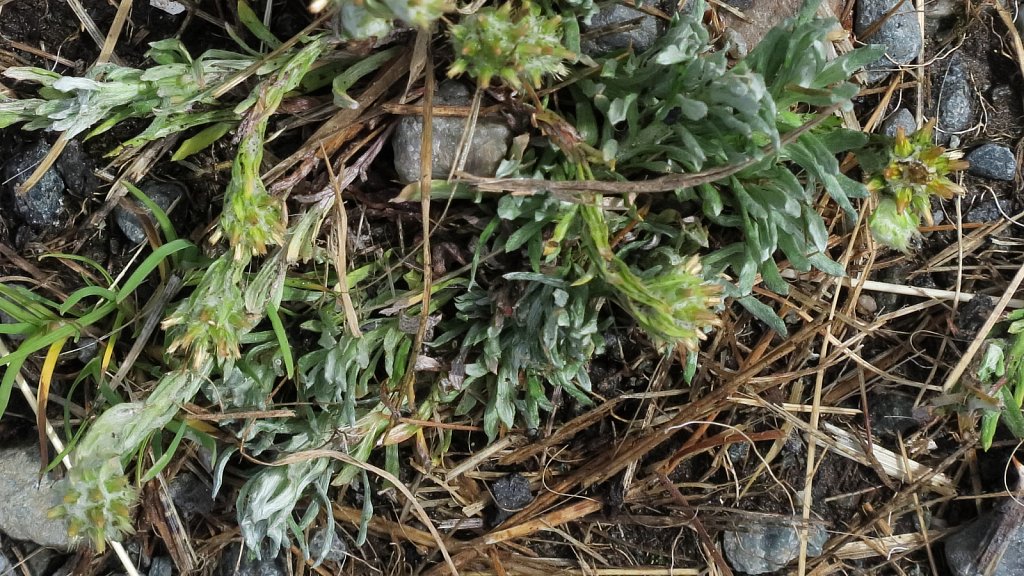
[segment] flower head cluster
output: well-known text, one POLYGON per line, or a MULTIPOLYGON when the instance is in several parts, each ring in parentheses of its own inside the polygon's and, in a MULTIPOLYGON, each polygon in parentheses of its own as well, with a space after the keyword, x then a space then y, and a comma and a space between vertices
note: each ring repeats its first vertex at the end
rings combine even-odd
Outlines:
POLYGON ((948 199, 963 192, 962 187, 948 178, 952 173, 966 169, 969 163, 961 159, 961 152, 954 150, 949 151, 932 143, 933 120, 909 137, 900 128, 888 153, 888 163, 870 178, 866 186, 879 197, 879 205, 869 218, 869 226, 876 240, 900 251, 907 251, 918 235, 918 228, 922 222, 931 223, 931 196, 948 199))
POLYGON ((466 72, 476 78, 480 86, 488 86, 494 77, 498 77, 513 88, 520 89, 525 81, 534 87, 539 86, 544 75, 563 76, 568 71, 563 61, 574 59, 576 55, 561 45, 561 16, 545 17, 538 6, 526 2, 514 13, 510 2, 498 7, 486 7, 465 18, 459 24, 451 26, 451 38, 457 58, 449 70, 450 78, 466 72))
POLYGON ((49 511, 49 516, 53 518, 68 518, 68 535, 73 539, 83 538, 89 540, 96 551, 102 554, 108 541, 119 541, 123 535, 133 532, 131 512, 137 498, 137 492, 130 484, 117 458, 115 457, 95 465, 80 465, 72 468, 64 481, 67 487, 61 504, 49 511))
POLYGON ((716 311, 722 304, 721 285, 703 280, 701 263, 698 256, 694 255, 688 259, 641 283, 632 282, 629 274, 625 273, 624 266, 611 262, 613 269, 618 268, 619 273, 614 276, 618 295, 617 300, 636 318, 638 322, 660 347, 678 345, 693 352, 698 349, 700 341, 706 339, 708 330, 722 324, 716 311))
POLYGON ((169 330, 173 340, 168 349, 169 354, 181 349, 190 354, 193 366, 199 366, 212 357, 222 360, 232 360, 240 356, 240 337, 252 328, 254 319, 246 310, 243 293, 239 285, 241 281, 240 265, 231 259, 229 255, 224 255, 209 267, 199 286, 188 299, 181 303, 161 325, 169 330))

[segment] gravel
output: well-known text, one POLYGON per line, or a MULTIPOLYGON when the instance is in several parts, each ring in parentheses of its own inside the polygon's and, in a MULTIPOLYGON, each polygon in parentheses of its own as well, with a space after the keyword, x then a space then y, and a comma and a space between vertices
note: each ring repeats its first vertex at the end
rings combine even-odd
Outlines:
POLYGON ((881 130, 884 135, 891 138, 896 136, 899 128, 903 128, 905 134, 909 135, 913 133, 917 130, 917 124, 914 115, 907 108, 900 108, 884 120, 881 125, 881 130))
POLYGON ((866 35, 874 25, 896 7, 901 0, 858 0, 856 4, 854 29, 859 41, 872 44, 880 44, 886 46, 886 54, 882 58, 866 67, 869 81, 877 82, 885 78, 900 65, 909 64, 917 57, 921 47, 921 30, 913 2, 904 2, 903 5, 877 27, 871 36, 866 35))
MULTIPOLYGON (((187 190, 183 185, 171 182, 149 182, 141 185, 140 189, 158 206, 165 212, 169 210, 173 203, 186 194, 187 190)), ((146 240, 145 230, 140 219, 133 211, 118 205, 114 210, 116 222, 123 233, 131 242, 137 244, 146 240)), ((139 201, 132 197, 128 200, 150 217, 154 225, 158 225, 152 217, 152 213, 139 201)))
POLYGON ((39 461, 38 448, 33 446, 0 449, 0 530, 12 539, 30 541, 45 547, 68 549, 73 545, 68 535, 66 522, 61 519, 48 519, 47 514, 50 509, 60 504, 62 495, 55 487, 55 482, 46 477, 39 481, 39 461))
POLYGON ((937 143, 955 148, 959 146, 961 134, 969 129, 974 123, 975 118, 971 95, 972 91, 969 79, 965 69, 961 55, 957 52, 950 56, 949 63, 944 77, 942 81, 938 99, 937 124, 935 134, 935 139, 937 143))
POLYGON ((995 307, 995 300, 991 297, 983 295, 978 295, 958 308, 955 317, 956 339, 965 342, 973 341, 995 307))
POLYGON ((970 151, 965 158, 970 164, 969 173, 980 177, 994 180, 1013 181, 1016 174, 1016 159, 1012 150, 1005 145, 986 143, 970 151))
POLYGON ((72 349, 75 353, 75 359, 85 365, 96 356, 99 348, 99 342, 95 338, 84 336, 74 343, 72 349))
POLYGON ((8 558, 4 554, 0 553, 0 575, 5 576, 9 574, 15 574, 13 565, 8 558))
MULTIPOLYGON (((749 574, 763 574, 780 570, 799 555, 800 545, 800 535, 797 528, 782 525, 753 523, 743 531, 734 531, 728 530, 724 532, 724 552, 731 565, 739 571, 749 574)), ((819 556, 829 536, 822 526, 814 525, 808 529, 808 544, 807 553, 809 557, 819 556)))
MULTIPOLYGON (((478 176, 488 177, 494 175, 507 152, 512 133, 504 121, 479 118, 465 165, 465 171, 478 176)), ((407 183, 418 181, 420 176, 420 152, 422 140, 423 121, 420 117, 408 116, 399 121, 392 143, 396 170, 401 181, 407 183)), ((454 162, 466 120, 458 117, 433 117, 432 122, 432 174, 435 179, 446 179, 454 162)), ((472 100, 470 90, 463 84, 447 80, 438 87, 434 100, 435 105, 470 106, 472 100)))

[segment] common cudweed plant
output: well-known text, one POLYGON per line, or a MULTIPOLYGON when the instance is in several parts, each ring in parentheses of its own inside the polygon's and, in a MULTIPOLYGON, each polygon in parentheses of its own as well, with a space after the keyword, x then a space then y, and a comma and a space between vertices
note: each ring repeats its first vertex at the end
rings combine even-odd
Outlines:
MULTIPOLYGON (((920 235, 918 229, 922 223, 931 224, 931 196, 937 196, 946 200, 964 192, 963 188, 949 178, 952 173, 968 168, 968 163, 961 159, 961 152, 934 145, 932 139, 933 120, 909 137, 900 128, 891 146, 885 151, 884 164, 870 171, 872 175, 867 183, 868 189, 877 195, 879 205, 869 218, 869 227, 876 241, 902 252, 908 251, 920 235)), ((870 164, 866 163, 864 168, 868 169, 870 164)))

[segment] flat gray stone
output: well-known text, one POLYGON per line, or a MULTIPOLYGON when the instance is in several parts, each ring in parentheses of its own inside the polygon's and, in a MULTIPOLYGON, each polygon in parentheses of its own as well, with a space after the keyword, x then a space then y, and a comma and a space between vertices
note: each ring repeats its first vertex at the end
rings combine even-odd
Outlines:
MULTIPOLYGON (((1012 500, 1008 499, 999 504, 994 510, 981 516, 969 524, 962 530, 948 537, 945 542, 945 556, 951 572, 956 576, 976 576, 982 573, 980 569, 974 562, 983 544, 1000 523, 1000 515, 1005 514, 1007 507, 1019 505, 1012 500)), ((1010 536, 1007 548, 1003 556, 990 576, 1024 576, 1024 530, 1018 527, 1010 536)))
MULTIPOLYGON (((753 523, 743 531, 725 531, 723 541, 725 556, 736 570, 750 574, 764 574, 782 569, 799 555, 800 545, 800 535, 798 529, 788 525, 753 523)), ((807 554, 812 557, 820 555, 829 535, 822 526, 814 525, 808 529, 808 547, 807 554)))
POLYGON ((918 127, 914 115, 907 108, 900 108, 884 120, 881 125, 881 130, 884 135, 891 138, 895 137, 899 128, 903 128, 905 134, 910 135, 917 131, 918 127))
POLYGON ((943 145, 950 143, 955 135, 958 144, 961 134, 973 126, 975 117, 971 93, 971 86, 963 64, 962 58, 959 53, 954 53, 949 59, 949 64, 941 84, 938 100, 937 122, 935 133, 935 139, 937 143, 943 145))
MULTIPOLYGON (((172 182, 151 182, 142 184, 139 188, 158 206, 165 212, 170 209, 174 202, 185 195, 186 189, 183 185, 172 182)), ((145 231, 139 217, 132 211, 117 204, 114 210, 115 218, 119 228, 131 242, 137 244, 146 240, 145 231)), ((140 202, 131 196, 128 201, 133 203, 152 218, 152 213, 140 202)), ((152 224, 157 225, 154 219, 152 224)))
POLYGON ((12 539, 30 541, 42 546, 61 549, 70 549, 73 544, 68 535, 66 522, 62 519, 51 519, 47 517, 49 510, 61 503, 62 493, 54 487, 55 482, 45 476, 41 482, 38 477, 39 463, 38 447, 33 446, 0 449, 0 531, 12 539))
MULTIPOLYGON (((489 177, 494 175, 507 152, 512 133, 509 127, 502 121, 480 118, 477 123, 465 165, 465 171, 476 176, 489 177)), ((420 157, 423 128, 423 118, 408 116, 399 121, 392 142, 396 170, 401 181, 407 183, 418 181, 420 176, 420 157)), ((449 117, 433 117, 432 122, 432 174, 435 179, 446 179, 451 171, 466 122, 465 118, 449 117)), ((464 84, 447 80, 439 85, 433 101, 438 105, 469 106, 472 100, 470 91, 464 84)))
POLYGON ((855 11, 854 30, 859 41, 869 44, 880 44, 885 46, 886 54, 882 58, 866 67, 869 81, 874 82, 882 80, 900 65, 909 64, 917 57, 922 45, 921 30, 913 2, 904 2, 902 6, 877 27, 871 35, 867 36, 873 26, 894 8, 901 0, 857 0, 855 11))
POLYGON ((973 175, 989 179, 1007 181, 1013 181, 1016 174, 1016 159, 1013 151, 1003 145, 987 143, 970 151, 964 158, 971 164, 967 172, 973 175))
POLYGON ((660 35, 664 32, 665 28, 658 18, 636 9, 618 4, 604 5, 592 18, 589 24, 581 23, 581 31, 585 37, 580 48, 584 53, 593 57, 632 48, 635 53, 641 53, 651 48, 660 35), (586 37, 587 33, 596 34, 590 38, 586 37))

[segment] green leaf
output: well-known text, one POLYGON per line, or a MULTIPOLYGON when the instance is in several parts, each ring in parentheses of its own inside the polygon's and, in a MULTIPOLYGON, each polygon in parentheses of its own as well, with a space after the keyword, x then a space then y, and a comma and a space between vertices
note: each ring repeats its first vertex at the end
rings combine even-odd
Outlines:
POLYGON ((839 277, 845 276, 845 271, 842 265, 836 262, 827 256, 821 253, 816 253, 809 256, 808 259, 815 268, 832 276, 839 277))
POLYGON ((240 22, 255 36, 272 49, 276 49, 281 46, 281 42, 263 23, 245 0, 238 0, 237 5, 237 11, 240 22))
POLYGON ((978 369, 977 375, 981 382, 988 383, 993 383, 1003 376, 1005 373, 1004 355, 1002 346, 995 342, 989 342, 987 344, 978 369))
POLYGON ((1003 402, 1003 407, 1002 412, 1004 421, 1011 432, 1017 439, 1024 439, 1024 416, 1021 411, 1021 406, 1017 404, 1009 387, 1003 386, 1000 390, 1000 395, 1003 402))
POLYGON ((188 428, 184 423, 171 421, 166 427, 172 429, 177 428, 175 435, 172 440, 167 449, 158 459, 154 464, 142 477, 140 481, 143 484, 155 478, 171 461, 178 447, 188 428))
POLYGON ((736 300, 755 317, 763 322, 780 335, 786 337, 788 334, 784 321, 779 317, 773 309, 752 296, 748 295, 736 300))
POLYGON ((178 148, 171 157, 171 161, 180 161, 206 149, 226 134, 238 124, 235 122, 220 122, 211 125, 205 128, 198 133, 184 141, 178 148))
POLYGON ((116 300, 116 294, 108 289, 97 286, 86 286, 69 295, 58 311, 61 315, 65 315, 79 303, 82 299, 93 296, 110 301, 116 300))
POLYGON ((383 65, 397 56, 405 48, 401 46, 396 46, 368 56, 354 63, 342 73, 335 77, 332 84, 335 105, 342 108, 353 109, 358 108, 359 103, 346 93, 355 83, 365 76, 375 71, 383 65))
POLYGON ((294 362, 292 350, 290 346, 287 334, 281 319, 278 307, 272 302, 270 302, 266 311, 267 316, 270 321, 278 342, 284 361, 286 369, 286 373, 289 379, 294 378, 294 362))
POLYGON ((141 190, 130 183, 126 182, 124 184, 131 194, 143 204, 150 212, 156 220, 165 238, 170 241, 177 239, 177 234, 165 211, 141 190))
POLYGON ((979 427, 980 433, 980 442, 983 450, 988 451, 992 444, 995 434, 997 430, 1000 417, 1000 413, 996 411, 986 411, 982 414, 981 423, 979 427))
POLYGON ((126 281, 124 285, 118 290, 118 296, 116 302, 119 304, 131 295, 145 280, 152 271, 166 258, 180 251, 196 247, 190 242, 183 239, 177 239, 163 245, 158 248, 145 259, 126 281))

